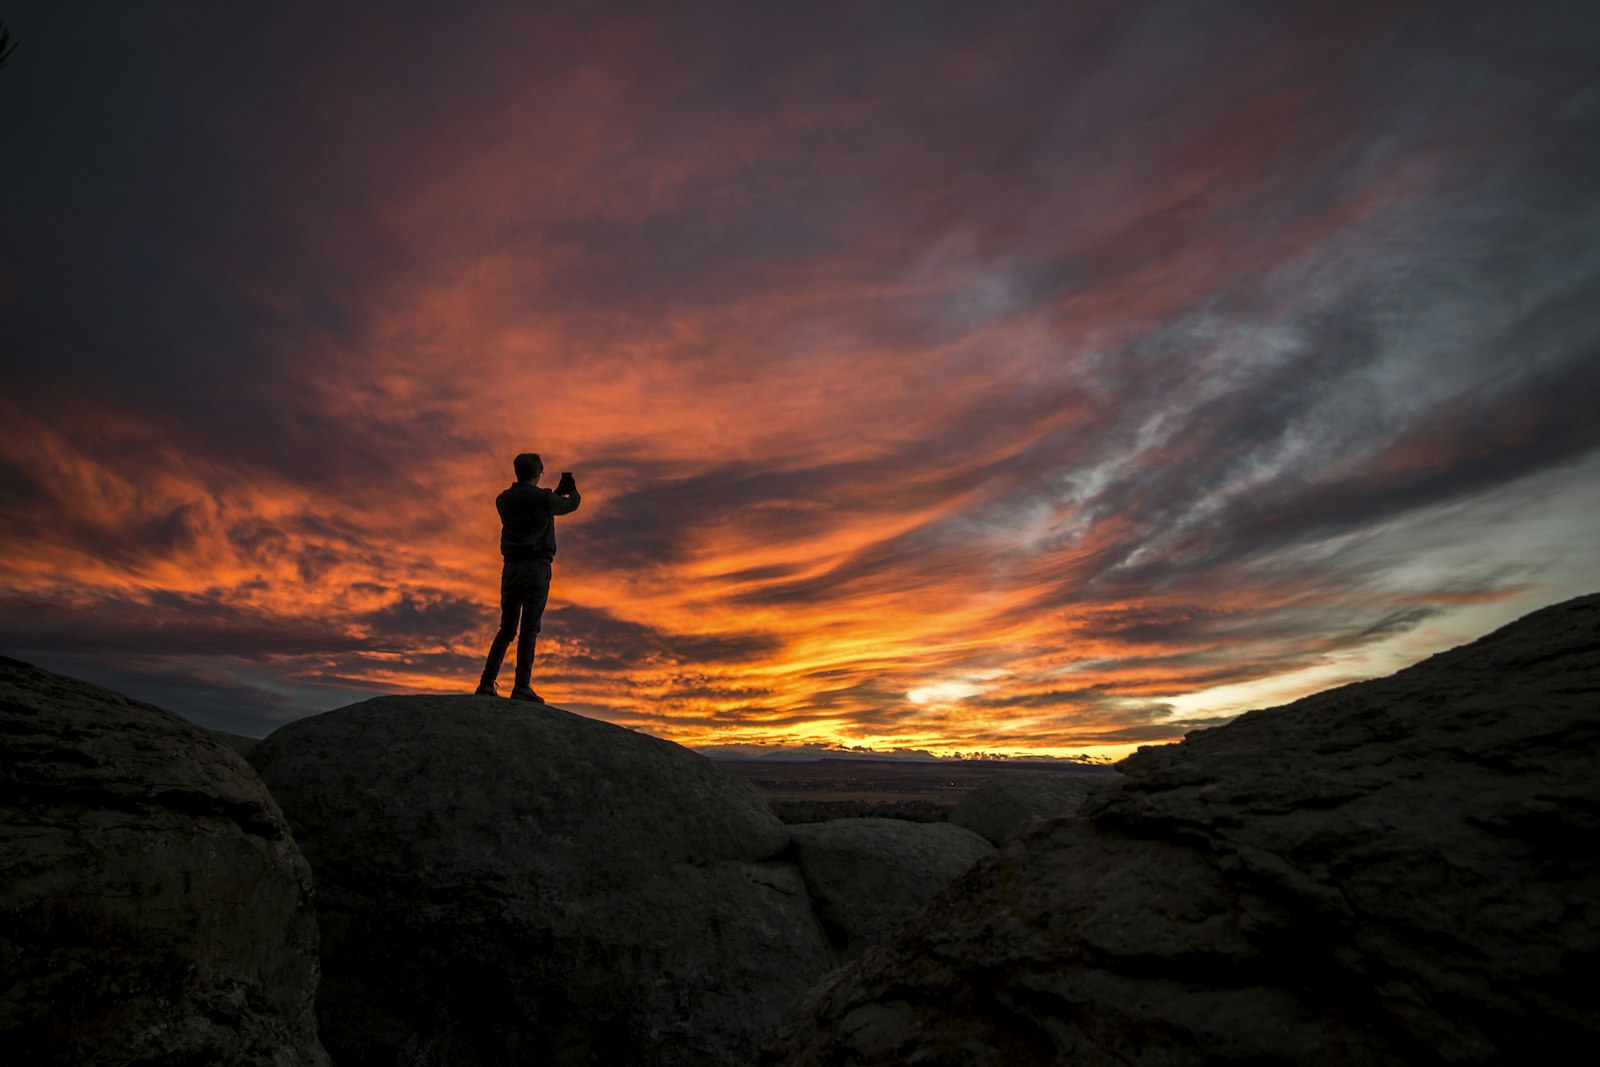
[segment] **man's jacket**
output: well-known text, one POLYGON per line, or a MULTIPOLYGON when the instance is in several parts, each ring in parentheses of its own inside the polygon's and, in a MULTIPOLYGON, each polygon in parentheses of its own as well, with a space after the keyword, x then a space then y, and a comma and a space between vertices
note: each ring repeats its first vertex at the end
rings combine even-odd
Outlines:
POLYGON ((496 497, 496 507, 502 521, 501 550, 504 560, 510 562, 534 560, 550 561, 557 552, 553 516, 571 513, 579 507, 581 496, 576 490, 564 496, 529 482, 516 482, 496 497))

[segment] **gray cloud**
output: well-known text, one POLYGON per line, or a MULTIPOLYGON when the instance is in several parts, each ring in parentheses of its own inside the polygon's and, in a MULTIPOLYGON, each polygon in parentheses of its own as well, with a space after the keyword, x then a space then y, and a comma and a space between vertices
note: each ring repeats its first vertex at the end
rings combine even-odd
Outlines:
POLYGON ((774 637, 754 632, 696 635, 673 634, 644 624, 623 619, 603 609, 574 604, 554 604, 547 613, 549 628, 559 631, 566 646, 565 660, 568 665, 594 671, 639 669, 648 666, 666 666, 692 664, 741 664, 770 655, 777 647, 774 637))
POLYGON ((138 600, 112 595, 70 602, 36 597, 8 597, 0 603, 0 643, 21 653, 77 651, 88 645, 107 654, 158 653, 170 656, 220 654, 253 661, 271 657, 358 651, 369 645, 337 624, 314 618, 297 619, 253 612, 223 597, 158 591, 138 600))
POLYGON ((467 636, 487 636, 498 623, 498 614, 486 614, 483 605, 442 591, 404 590, 386 607, 357 618, 386 646, 401 647, 421 641, 444 641, 467 636))

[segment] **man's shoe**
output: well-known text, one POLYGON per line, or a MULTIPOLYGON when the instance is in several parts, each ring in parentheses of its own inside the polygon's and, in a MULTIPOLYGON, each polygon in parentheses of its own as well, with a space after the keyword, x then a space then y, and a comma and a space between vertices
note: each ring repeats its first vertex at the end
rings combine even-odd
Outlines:
POLYGON ((491 681, 480 682, 476 690, 474 695, 478 695, 498 697, 499 695, 495 683, 491 681))
POLYGON ((526 686, 521 686, 513 689, 510 695, 510 699, 527 701, 544 704, 545 700, 530 687, 526 686))

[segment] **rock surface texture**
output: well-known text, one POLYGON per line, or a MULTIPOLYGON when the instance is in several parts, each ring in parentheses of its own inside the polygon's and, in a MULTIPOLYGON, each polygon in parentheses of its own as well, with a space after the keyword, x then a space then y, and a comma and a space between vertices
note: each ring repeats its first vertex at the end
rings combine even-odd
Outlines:
POLYGON ((977 833, 994 845, 1000 845, 1009 834, 1029 819, 1074 813, 1092 788, 1104 785, 1107 780, 1100 778, 1030 775, 993 779, 975 788, 956 804, 948 817, 951 823, 977 833))
POLYGON ((171 713, 7 658, 0 661, 0 973, 0 1056, 7 1064, 186 1065, 320 1067, 328 1062, 314 1031, 318 933, 310 904, 310 874, 274 801, 247 764, 229 747, 171 713))
POLYGON ((789 835, 748 784, 680 746, 562 711, 483 697, 383 697, 293 723, 257 744, 250 757, 282 805, 316 876, 325 974, 319 997, 323 1041, 340 1067, 522 1063, 720 1064, 749 1062, 761 1037, 834 962, 796 866, 781 860, 789 835))
POLYGON ((947 823, 919 823, 883 818, 858 818, 792 826, 790 830, 799 867, 820 918, 842 959, 851 959, 883 939, 894 926, 910 918, 980 858, 994 851, 987 841, 975 833, 947 823))
POLYGON ((1078 815, 1033 824, 975 869, 890 943, 832 977, 763 1051, 769 1064, 1397 1064, 1562 1062, 1600 1038, 1600 773, 1600 595, 1559 604, 1388 678, 1340 688, 1192 735, 1179 745, 1145 749, 1119 765, 1127 781, 1088 800, 1078 815))

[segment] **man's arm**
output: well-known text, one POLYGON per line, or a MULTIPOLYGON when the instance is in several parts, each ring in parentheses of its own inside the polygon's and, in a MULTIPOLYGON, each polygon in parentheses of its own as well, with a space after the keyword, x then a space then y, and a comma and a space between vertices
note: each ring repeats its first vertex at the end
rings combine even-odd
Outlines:
POLYGON ((552 491, 548 499, 552 515, 565 515, 577 510, 581 502, 581 495, 575 487, 565 495, 557 494, 552 491))

